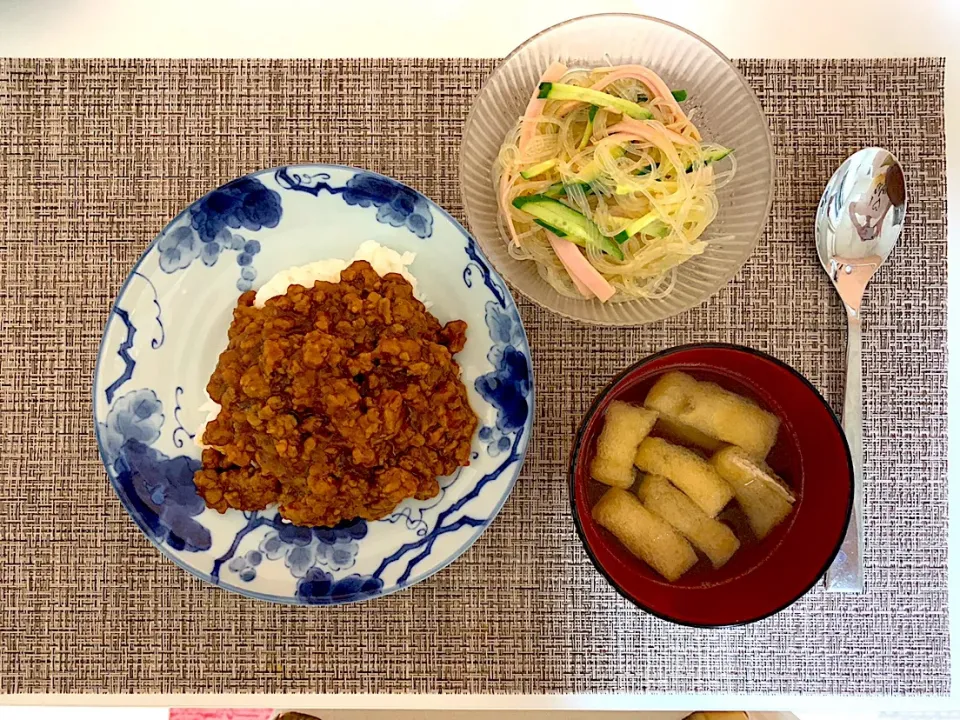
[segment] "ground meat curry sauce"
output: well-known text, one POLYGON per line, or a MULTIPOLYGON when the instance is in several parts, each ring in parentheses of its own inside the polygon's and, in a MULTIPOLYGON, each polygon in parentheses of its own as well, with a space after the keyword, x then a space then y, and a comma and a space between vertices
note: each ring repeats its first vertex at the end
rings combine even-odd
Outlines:
POLYGON ((196 486, 208 505, 223 513, 228 508, 256 510, 278 502, 281 515, 299 525, 334 525, 343 519, 385 517, 405 498, 427 499, 439 493, 438 479, 469 463, 471 440, 477 423, 452 356, 464 347, 466 323, 457 319, 443 326, 413 297, 411 285, 398 274, 378 275, 367 262, 357 261, 342 272, 340 283, 318 282, 310 289, 295 284, 283 295, 268 300, 263 308, 254 307, 254 291, 241 295, 228 333, 229 341, 208 384, 207 392, 223 409, 205 430, 202 466, 195 476, 196 486))

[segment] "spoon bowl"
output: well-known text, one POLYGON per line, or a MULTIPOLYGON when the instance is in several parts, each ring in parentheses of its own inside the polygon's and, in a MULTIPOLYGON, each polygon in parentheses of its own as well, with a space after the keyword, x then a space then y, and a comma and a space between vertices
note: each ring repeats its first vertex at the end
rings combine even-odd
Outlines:
POLYGON ((819 203, 816 220, 816 246, 819 259, 848 309, 858 312, 867 283, 892 252, 900 236, 906 212, 906 194, 902 168, 893 154, 881 148, 869 147, 852 154, 836 171, 827 185, 819 203))
POLYGON ((864 592, 863 562, 862 389, 861 304, 868 282, 891 254, 901 234, 906 212, 906 191, 902 168, 893 154, 883 148, 869 147, 854 153, 836 171, 827 185, 818 206, 815 229, 816 248, 820 262, 841 298, 848 319, 847 371, 842 423, 853 461, 855 489, 853 514, 841 549, 826 576, 826 589, 835 592, 864 592))

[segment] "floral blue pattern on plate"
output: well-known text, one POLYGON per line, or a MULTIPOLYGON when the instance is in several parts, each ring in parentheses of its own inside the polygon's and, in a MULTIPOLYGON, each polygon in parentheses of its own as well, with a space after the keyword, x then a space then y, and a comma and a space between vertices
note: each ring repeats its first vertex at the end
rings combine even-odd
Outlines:
POLYGON ((437 572, 467 550, 504 505, 519 472, 532 428, 534 391, 530 353, 522 323, 509 291, 465 230, 440 207, 407 186, 378 174, 340 166, 308 165, 267 170, 235 180, 205 195, 177 216, 149 246, 122 286, 104 330, 93 384, 96 437, 110 481, 132 519, 165 556, 203 580, 250 597, 291 604, 334 604, 366 600, 405 588, 437 572), (212 511, 197 496, 192 480, 201 453, 193 438, 204 419, 204 387, 226 342, 226 333, 239 292, 256 287, 282 269, 328 258, 350 258, 365 239, 417 256, 411 267, 420 291, 441 323, 458 317, 468 323, 467 346, 457 357, 472 406, 480 421, 473 443, 471 465, 440 481, 441 494, 427 501, 407 500, 383 521, 348 521, 334 528, 300 528, 284 523, 274 507, 261 512, 212 511))

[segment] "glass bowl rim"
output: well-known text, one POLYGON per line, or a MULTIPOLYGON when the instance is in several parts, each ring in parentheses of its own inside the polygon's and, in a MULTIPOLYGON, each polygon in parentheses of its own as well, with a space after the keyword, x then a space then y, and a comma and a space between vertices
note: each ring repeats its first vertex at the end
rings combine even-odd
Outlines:
MULTIPOLYGON (((777 175, 777 166, 772 136, 762 105, 746 79, 729 58, 714 45, 699 35, 677 24, 653 16, 636 13, 611 12, 581 15, 559 22, 540 31, 518 45, 497 64, 483 83, 472 103, 462 130, 458 165, 459 185, 464 211, 465 223, 472 234, 476 235, 470 226, 470 215, 465 187, 465 155, 463 148, 470 129, 476 119, 480 99, 490 84, 510 61, 537 40, 565 26, 600 18, 625 18, 650 22, 676 30, 705 46, 731 70, 761 118, 770 175, 770 180, 763 218, 749 243, 749 249, 730 271, 717 276, 717 280, 709 282, 709 289, 702 296, 680 304, 677 308, 654 319, 624 322, 605 317, 587 319, 546 305, 516 284, 507 263, 496 263, 491 256, 490 261, 513 290, 541 308, 561 317, 586 324, 611 327, 637 327, 663 321, 686 312, 705 303, 733 280, 756 250, 768 222, 774 199, 777 175)), ((632 301, 624 301, 628 306, 632 301)))

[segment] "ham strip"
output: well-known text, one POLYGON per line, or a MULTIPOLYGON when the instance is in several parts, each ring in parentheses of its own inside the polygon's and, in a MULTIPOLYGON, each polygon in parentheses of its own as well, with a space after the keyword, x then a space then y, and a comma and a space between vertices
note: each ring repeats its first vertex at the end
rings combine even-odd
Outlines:
POLYGON ((675 148, 671 140, 664 131, 656 126, 644 123, 639 123, 635 126, 626 126, 622 121, 609 128, 610 137, 617 136, 617 140, 622 143, 633 141, 646 142, 655 145, 676 168, 681 168, 682 164, 675 148))
POLYGON ((547 235, 552 247, 580 293, 587 298, 595 296, 603 302, 607 301, 615 294, 615 290, 597 270, 590 263, 574 244, 558 237, 553 233, 548 231, 547 235))
POLYGON ((557 82, 567 73, 567 67, 559 62, 554 62, 546 70, 541 77, 528 104, 522 120, 521 131, 518 144, 521 160, 525 156, 526 149, 535 134, 538 120, 542 114, 547 100, 538 98, 539 92, 539 84, 545 82, 557 82))
POLYGON ((511 187, 516 178, 505 172, 500 178, 499 191, 499 202, 501 211, 504 215, 505 220, 511 240, 517 248, 520 244, 513 222, 508 201, 508 195, 511 187))
MULTIPOLYGON (((562 78, 567 71, 566 65, 554 61, 543 74, 534 91, 521 121, 521 130, 518 145, 521 162, 527 147, 535 135, 537 125, 537 121, 542 114, 546 101, 538 98, 539 90, 539 82, 555 82, 562 78)), ((510 212, 508 200, 509 191, 517 176, 505 172, 500 178, 499 191, 498 197, 511 240, 515 246, 519 246, 519 241, 510 212)))
MULTIPOLYGON (((607 75, 592 85, 591 89, 601 91, 614 82, 624 79, 635 79, 641 82, 652 92, 653 96, 661 100, 663 104, 669 107, 674 116, 674 122, 682 127, 690 124, 693 138, 698 141, 701 139, 698 131, 692 125, 666 84, 655 72, 641 65, 625 65, 611 68, 598 68, 599 71, 611 70, 607 75)), ((570 101, 558 109, 558 116, 563 117, 578 105, 578 101, 570 101)))
POLYGON ((596 90, 602 90, 614 82, 624 79, 635 79, 641 82, 651 90, 654 96, 662 100, 673 111, 676 121, 687 122, 688 119, 666 84, 655 72, 641 65, 626 65, 610 68, 611 72, 591 87, 596 90))
POLYGON ((620 129, 620 131, 637 134, 641 134, 645 132, 644 128, 652 128, 659 132, 663 133, 671 142, 682 145, 693 145, 695 142, 692 138, 685 136, 659 124, 651 124, 651 121, 642 121, 627 117, 623 117, 622 120, 613 126, 620 129))

